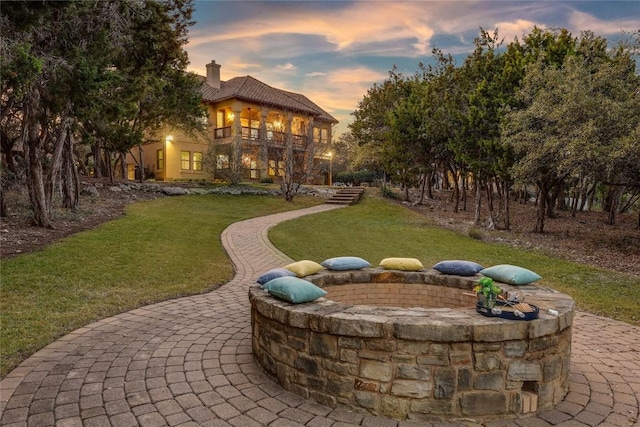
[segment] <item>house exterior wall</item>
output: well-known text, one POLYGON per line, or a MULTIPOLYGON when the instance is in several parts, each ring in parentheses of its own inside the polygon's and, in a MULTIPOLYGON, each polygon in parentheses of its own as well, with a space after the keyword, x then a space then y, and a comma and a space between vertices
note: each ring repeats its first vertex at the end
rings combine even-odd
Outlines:
POLYGON ((315 121, 314 117, 280 109, 235 100, 231 102, 209 105, 210 122, 213 127, 213 142, 224 156, 232 153, 235 147, 240 147, 243 161, 249 170, 245 175, 244 179, 260 179, 278 176, 277 163, 284 149, 290 144, 296 156, 302 158, 300 166, 311 178, 316 183, 323 183, 326 179, 319 176, 313 177, 312 165, 319 159, 326 159, 331 147, 332 127, 331 123, 315 121))
MULTIPOLYGON (((316 163, 327 163, 327 153, 331 151, 332 124, 309 114, 247 101, 242 97, 234 97, 217 102, 205 100, 208 117, 208 128, 205 135, 199 138, 188 136, 172 129, 165 129, 142 146, 142 162, 146 178, 152 177, 161 181, 182 180, 214 180, 227 178, 235 160, 241 162, 244 180, 261 180, 267 178, 275 178, 282 175, 283 157, 292 153, 295 159, 296 168, 308 176, 307 183, 327 183, 327 171, 317 171, 316 163), (202 162, 194 162, 194 155, 202 158, 202 162), (186 163, 184 153, 189 153, 186 163), (206 155, 212 151, 215 155, 206 155)), ((140 149, 134 146, 127 157, 129 179, 139 179, 140 149)), ((215 74, 220 70, 214 60, 208 70, 215 74)))
MULTIPOLYGON (((153 142, 142 144, 142 152, 143 164, 146 179, 152 177, 161 181, 186 180, 206 180, 211 179, 211 174, 207 172, 205 158, 209 145, 206 138, 195 139, 173 129, 169 129, 156 134, 153 142), (188 158, 182 157, 188 152, 188 158)), ((134 180, 139 178, 135 170, 139 161, 139 147, 133 147, 127 155, 128 173, 128 179, 134 180)))

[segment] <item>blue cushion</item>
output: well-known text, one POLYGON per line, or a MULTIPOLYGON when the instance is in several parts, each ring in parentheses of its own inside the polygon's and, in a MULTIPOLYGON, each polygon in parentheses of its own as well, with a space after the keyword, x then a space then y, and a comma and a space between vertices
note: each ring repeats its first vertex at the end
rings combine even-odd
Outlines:
POLYGON ((472 276, 483 270, 484 267, 474 262, 462 260, 445 260, 447 261, 442 261, 433 266, 434 269, 444 274, 452 275, 467 276, 472 276))
POLYGON ((326 268, 330 270, 354 270, 371 267, 370 263, 362 258, 350 256, 346 256, 342 257, 337 257, 328 259, 322 262, 321 265, 326 268))
POLYGON ((295 273, 287 269, 283 268, 274 268, 262 274, 257 280, 259 284, 263 285, 269 281, 281 277, 295 277, 296 275, 295 273))
POLYGON ((267 290, 273 296, 295 304, 313 301, 327 294, 327 292, 308 281, 295 277, 281 277, 271 280, 263 285, 263 289, 267 290))
POLYGON ((479 272, 484 276, 489 277, 497 281, 514 285, 525 285, 536 281, 542 278, 538 274, 525 268, 507 264, 502 264, 483 269, 479 272))

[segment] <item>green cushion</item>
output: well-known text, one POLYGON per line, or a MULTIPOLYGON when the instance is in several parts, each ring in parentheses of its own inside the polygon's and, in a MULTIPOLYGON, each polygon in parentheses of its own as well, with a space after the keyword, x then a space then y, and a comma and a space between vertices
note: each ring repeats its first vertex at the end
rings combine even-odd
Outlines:
POLYGON ((354 270, 371 267, 370 263, 362 258, 350 256, 346 256, 342 257, 337 257, 328 259, 322 262, 321 265, 326 268, 330 270, 354 270))
POLYGON ((534 272, 522 267, 506 264, 502 264, 483 269, 479 272, 484 276, 489 277, 497 281, 514 285, 525 285, 541 279, 541 276, 534 272))
POLYGON ((380 266, 386 269, 396 270, 411 271, 418 271, 424 268, 421 262, 414 258, 385 258, 380 262, 380 266))
POLYGON ((313 261, 307 260, 304 260, 296 262, 284 266, 284 268, 293 272, 296 273, 297 277, 304 277, 316 273, 324 268, 323 266, 313 261))
POLYGON ((282 277, 271 280, 263 285, 263 289, 267 290, 272 295, 278 298, 295 304, 313 301, 327 294, 327 292, 308 281, 295 277, 282 277))

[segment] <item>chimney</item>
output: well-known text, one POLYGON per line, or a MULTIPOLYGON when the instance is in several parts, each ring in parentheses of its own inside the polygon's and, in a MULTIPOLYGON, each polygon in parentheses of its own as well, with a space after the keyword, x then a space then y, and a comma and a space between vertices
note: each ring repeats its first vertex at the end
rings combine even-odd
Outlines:
POLYGON ((221 85, 220 76, 220 71, 221 65, 216 64, 215 60, 212 60, 211 63, 207 64, 206 67, 207 72, 206 79, 207 84, 211 86, 216 89, 220 89, 220 83, 221 85))

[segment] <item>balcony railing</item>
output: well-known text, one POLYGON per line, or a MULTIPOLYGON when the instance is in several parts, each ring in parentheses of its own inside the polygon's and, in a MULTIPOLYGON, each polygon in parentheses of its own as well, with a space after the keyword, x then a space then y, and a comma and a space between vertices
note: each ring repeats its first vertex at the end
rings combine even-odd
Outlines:
POLYGON ((226 127, 218 128, 214 129, 214 139, 222 139, 226 138, 231 137, 231 127, 230 126, 226 127))
POLYGON ((241 129, 242 137, 245 140, 251 140, 256 141, 260 139, 260 133, 259 129, 246 127, 242 127, 241 129))
MULTIPOLYGON (((285 132, 267 130, 266 133, 266 141, 272 146, 283 147, 286 145, 287 135, 285 132)), ((261 130, 256 128, 242 127, 241 130, 241 135, 243 140, 253 142, 258 142, 263 140, 261 130)), ((224 139, 232 136, 232 128, 230 127, 216 128, 214 131, 214 139, 224 139)), ((305 148, 307 141, 307 136, 294 134, 292 135, 294 148, 305 148)))

